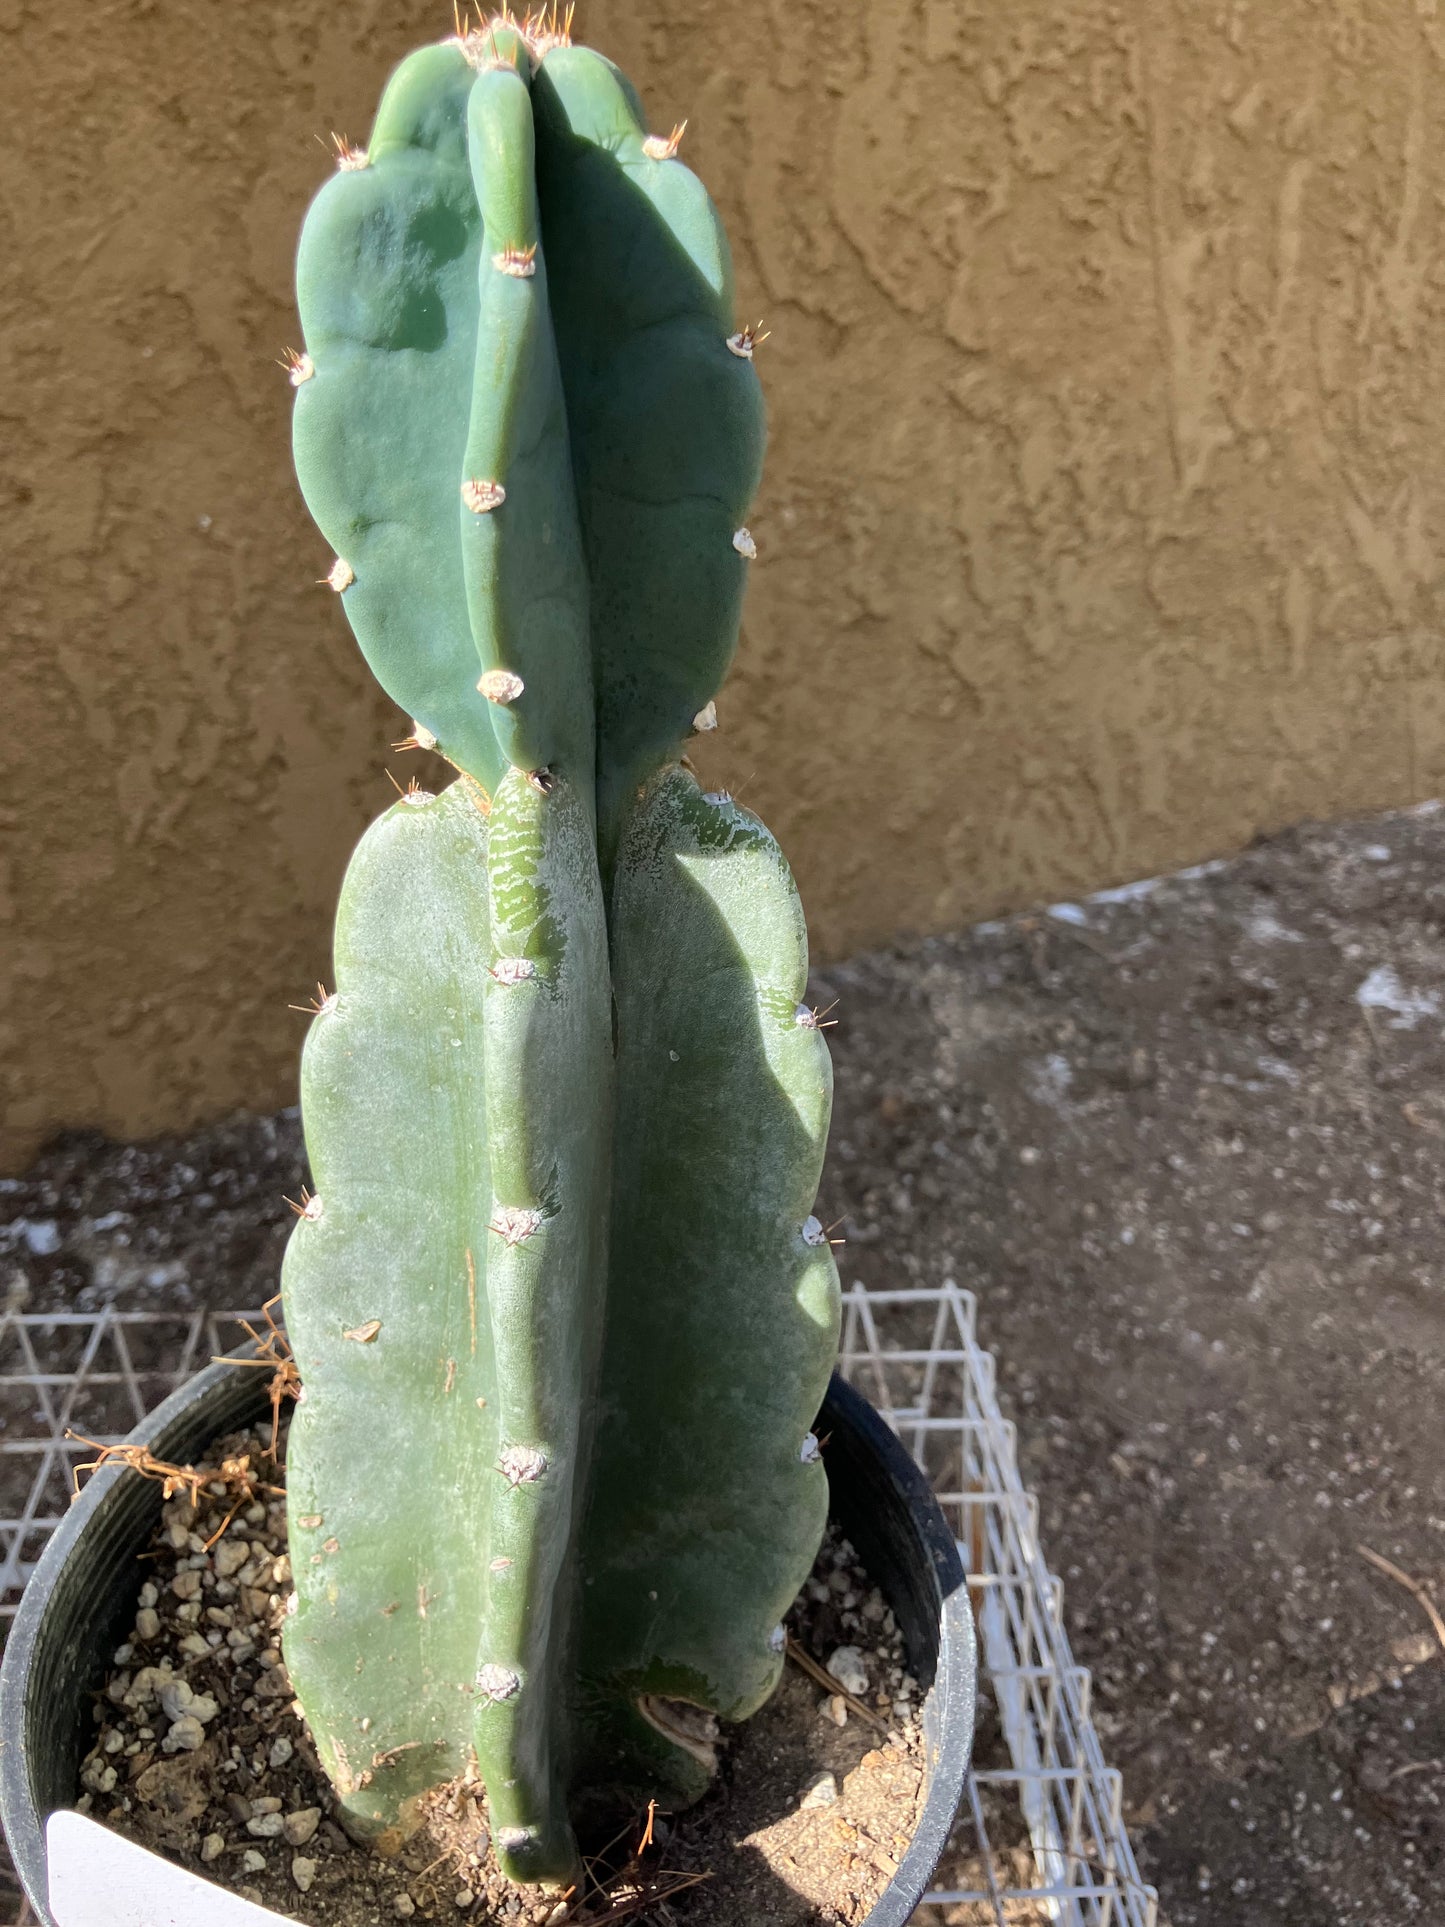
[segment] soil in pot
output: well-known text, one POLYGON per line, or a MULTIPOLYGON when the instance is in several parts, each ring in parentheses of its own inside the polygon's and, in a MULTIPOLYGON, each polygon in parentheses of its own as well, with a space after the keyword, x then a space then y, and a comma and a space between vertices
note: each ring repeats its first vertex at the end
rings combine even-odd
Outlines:
POLYGON ((250 1461, 251 1491, 221 1479, 173 1492, 147 1553, 131 1637, 117 1650, 114 1670, 96 1700, 97 1739, 82 1768, 81 1808, 152 1849, 291 1918, 321 1927, 387 1927, 406 1918, 544 1927, 626 1920, 666 1927, 856 1927, 889 1882, 916 1823, 924 1779, 919 1699, 892 1615, 848 1544, 831 1534, 788 1620, 790 1663, 773 1701, 754 1719, 728 1733, 718 1787, 690 1812, 646 1817, 598 1860, 588 1891, 564 1901, 505 1883, 494 1866, 481 1787, 456 1786, 436 1796, 424 1826, 397 1861, 383 1861, 355 1847, 331 1817, 331 1793, 294 1704, 280 1649, 290 1587, 280 1469, 265 1456, 269 1427, 216 1441, 206 1464, 250 1461))

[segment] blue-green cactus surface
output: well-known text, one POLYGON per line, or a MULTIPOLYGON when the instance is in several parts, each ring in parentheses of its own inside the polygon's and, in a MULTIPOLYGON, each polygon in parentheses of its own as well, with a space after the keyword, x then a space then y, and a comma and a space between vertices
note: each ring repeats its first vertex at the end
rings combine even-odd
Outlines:
POLYGON ((714 207, 667 137, 649 137, 626 78, 557 22, 504 18, 412 54, 389 81, 366 152, 349 151, 306 217, 297 269, 306 350, 294 364, 296 466, 308 504, 337 556, 330 579, 376 677, 460 774, 439 796, 413 790, 366 832, 349 868, 337 917, 336 988, 315 1019, 302 1060, 303 1119, 316 1188, 285 1255, 284 1307, 305 1390, 291 1430, 288 1477, 297 1604, 285 1645, 294 1684, 352 1830, 394 1850, 434 1788, 479 1772, 503 1865, 518 1879, 565 1885, 576 1873, 575 1804, 693 1798, 712 1772, 711 1720, 745 1718, 767 1699, 782 1668, 781 1618, 810 1566, 826 1515, 826 1480, 810 1430, 837 1343, 837 1272, 812 1211, 831 1104, 829 1055, 804 998, 807 942, 797 895, 778 845, 750 812, 697 786, 681 747, 710 707, 736 644, 764 429, 750 334, 736 328, 727 244, 714 207))

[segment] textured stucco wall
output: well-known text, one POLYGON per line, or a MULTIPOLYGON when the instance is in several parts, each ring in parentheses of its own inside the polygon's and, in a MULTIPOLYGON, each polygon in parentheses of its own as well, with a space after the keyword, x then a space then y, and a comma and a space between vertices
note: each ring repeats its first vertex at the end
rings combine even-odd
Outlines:
MULTIPOLYGON (((635 73, 658 126, 688 114, 687 153, 725 209, 744 309, 774 329, 760 357, 774 428, 743 649, 705 765, 769 818, 795 859, 821 954, 1158 869, 1303 815, 1411 799, 1440 787, 1445 732, 1436 554, 1445 499, 1444 4, 1428 0, 879 0, 865 9, 796 1, 587 0, 580 29, 635 73)), ((329 559, 294 495, 286 446, 290 391, 269 361, 294 339, 289 258, 301 209, 327 165, 313 135, 364 133, 383 74, 411 42, 446 30, 442 5, 123 0, 92 17, 38 0, 1 0, 0 319, 0 674, 0 1159, 15 1163, 60 1122, 135 1134, 291 1094, 301 1020, 285 1010, 327 966, 329 909, 349 843, 390 794, 382 772, 392 726, 318 577, 329 559)))

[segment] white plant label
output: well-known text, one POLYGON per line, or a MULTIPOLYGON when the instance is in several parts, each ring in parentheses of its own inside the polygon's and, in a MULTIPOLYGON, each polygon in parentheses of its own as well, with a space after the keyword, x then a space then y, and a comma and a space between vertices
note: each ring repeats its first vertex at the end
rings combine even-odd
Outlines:
POLYGON ((50 1816, 47 1826, 50 1910, 57 1927, 289 1927, 287 1919, 176 1866, 83 1815, 60 1810, 50 1816))

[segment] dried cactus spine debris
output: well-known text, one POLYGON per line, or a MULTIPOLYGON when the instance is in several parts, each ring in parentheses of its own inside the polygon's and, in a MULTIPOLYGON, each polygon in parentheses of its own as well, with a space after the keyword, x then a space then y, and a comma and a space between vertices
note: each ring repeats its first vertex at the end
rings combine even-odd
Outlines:
POLYGON ((649 160, 656 161, 670 160, 675 157, 680 147, 687 124, 686 120, 676 124, 667 136, 647 136, 642 143, 643 152, 649 160))
POLYGON ((295 394, 295 460, 309 506, 347 572, 344 610, 377 677, 414 720, 406 746, 438 748, 462 775, 437 798, 411 784, 356 851, 337 915, 338 1021, 313 1025, 303 1063, 303 1120, 327 1215, 299 1225, 286 1257, 286 1305, 308 1396, 292 1435, 295 1517, 334 1521, 336 1550, 302 1572, 288 1647, 294 1682, 351 1828, 395 1845, 421 1793, 478 1763, 504 1865, 520 1879, 571 1878, 568 1775, 627 1799, 701 1792, 714 1752, 667 1714, 685 1677, 697 1720, 746 1717, 777 1682, 776 1625, 809 1566, 823 1524, 823 1484, 792 1462, 823 1390, 837 1337, 837 1284, 830 1249, 797 1238, 816 1189, 831 1088, 823 1039, 772 1011, 797 1008, 807 980, 802 916, 785 862, 761 824, 678 765, 688 735, 716 726, 715 696, 736 644, 764 429, 750 330, 737 328, 725 236, 673 136, 648 137, 626 82, 559 20, 499 15, 409 57, 388 84, 362 165, 332 177, 307 216, 297 272, 309 375, 295 394), (773 1530, 735 1560, 728 1511, 739 1491, 764 1499, 773 1530), (639 1373, 658 1335, 687 1409, 665 1411, 639 1373), (759 1186, 735 1153, 737 1116, 754 1114, 768 1174, 759 1186), (756 1389, 759 1419, 740 1439, 724 1408, 738 1381, 756 1389), (719 1223, 698 1210, 701 1142, 724 1200, 719 1223), (381 1626, 385 1662, 356 1680, 351 1660, 381 1626), (362 1717, 379 1765, 358 1773, 347 1755, 362 1717), (377 1412, 404 1414, 378 1455, 377 1412), (586 1429, 600 1383, 613 1418, 586 1429), (446 1482, 444 1517, 415 1499, 446 1482))
POLYGON ((516 701, 525 691, 525 684, 522 678, 509 670, 501 669, 492 669, 484 672, 478 681, 477 689, 490 702, 504 706, 516 701))
POLYGON ((546 1472, 548 1460, 545 1453, 538 1448, 519 1445, 507 1446, 499 1457, 497 1468, 511 1486, 534 1483, 546 1472))
POLYGON ((500 1236, 508 1246, 515 1246, 534 1236, 544 1222, 545 1214, 540 1208, 521 1206, 499 1206, 494 1210, 488 1228, 500 1236))
POLYGON ((370 165, 367 151, 350 143, 340 134, 332 132, 331 139, 337 169, 341 172, 358 172, 370 165))
POLYGON ((489 513, 502 505, 507 497, 503 486, 495 481, 471 477, 461 484, 461 496, 468 509, 478 515, 489 513))
POLYGON ((486 1663, 480 1668, 476 1680, 477 1690, 489 1700, 500 1702, 512 1698, 520 1691, 522 1682, 517 1674, 510 1668, 492 1663, 486 1663))
POLYGON ((508 247, 492 255, 492 265, 498 272, 522 279, 532 278, 536 271, 537 243, 522 249, 508 247))
POLYGON ((731 353, 742 359, 751 360, 756 347, 769 338, 769 331, 764 330, 761 321, 754 327, 746 327, 727 337, 726 344, 731 353))

